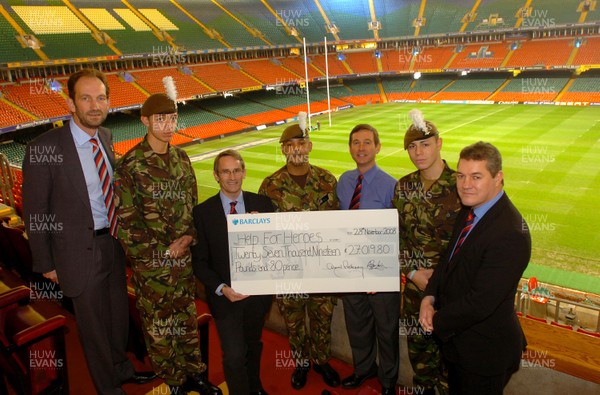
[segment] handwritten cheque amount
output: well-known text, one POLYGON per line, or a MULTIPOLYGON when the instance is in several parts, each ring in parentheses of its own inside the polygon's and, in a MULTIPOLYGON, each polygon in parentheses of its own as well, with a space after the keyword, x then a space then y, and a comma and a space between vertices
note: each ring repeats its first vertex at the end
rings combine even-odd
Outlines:
POLYGON ((227 217, 232 288, 240 293, 250 295, 273 294, 282 296, 295 294, 361 292, 375 291, 380 292, 399 291, 399 252, 398 215, 395 209, 377 210, 348 210, 251 214, 231 215, 227 217))

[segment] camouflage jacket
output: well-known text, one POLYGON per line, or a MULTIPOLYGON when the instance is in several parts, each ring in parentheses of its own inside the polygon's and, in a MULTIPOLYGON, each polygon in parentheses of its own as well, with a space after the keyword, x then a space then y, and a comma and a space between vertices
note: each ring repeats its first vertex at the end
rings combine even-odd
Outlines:
POLYGON ((115 175, 115 204, 117 208, 119 227, 118 237, 128 257, 135 260, 150 261, 157 253, 162 255, 173 241, 185 235, 191 235, 196 240, 195 229, 193 225, 192 210, 197 202, 197 187, 195 174, 187 154, 180 148, 168 146, 168 164, 152 150, 146 138, 122 157, 116 166, 115 175))
POLYGON ((339 203, 336 192, 337 181, 333 174, 326 170, 316 166, 310 165, 305 188, 300 187, 293 179, 290 175, 285 166, 266 178, 260 186, 258 193, 270 197, 277 212, 304 211, 310 211, 333 210, 339 209, 339 203))
POLYGON ((461 206, 460 200, 457 193, 455 172, 444 161, 445 167, 438 180, 433 183, 429 190, 425 191, 421 182, 419 171, 408 174, 397 182, 393 202, 399 213, 400 258, 401 272, 406 275, 413 269, 424 268, 435 268, 441 256, 447 247, 452 234, 454 223, 461 206))

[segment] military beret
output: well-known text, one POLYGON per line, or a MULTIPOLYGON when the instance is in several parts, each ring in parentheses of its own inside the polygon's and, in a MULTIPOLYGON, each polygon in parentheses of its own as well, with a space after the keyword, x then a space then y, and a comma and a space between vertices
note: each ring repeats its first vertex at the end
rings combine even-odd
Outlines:
POLYGON ((303 130, 298 124, 293 124, 295 125, 288 126, 283 132, 280 139, 280 143, 284 143, 292 139, 301 138, 307 138, 308 136, 308 130, 306 129, 303 130))
POLYGON ((437 127, 433 123, 429 121, 424 121, 426 126, 425 130, 422 129, 413 124, 409 127, 405 134, 404 139, 404 149, 406 150, 411 143, 415 141, 424 140, 434 136, 438 136, 439 134, 437 127))
POLYGON ((156 93, 147 98, 142 106, 141 111, 141 116, 149 117, 155 114, 166 114, 177 113, 177 104, 164 93, 156 93))

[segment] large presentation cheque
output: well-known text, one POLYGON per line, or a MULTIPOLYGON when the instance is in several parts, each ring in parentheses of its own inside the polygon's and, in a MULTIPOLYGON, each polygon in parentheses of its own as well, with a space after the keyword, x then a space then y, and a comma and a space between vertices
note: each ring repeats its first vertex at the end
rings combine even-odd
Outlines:
POLYGON ((301 293, 327 293, 400 291, 399 260, 398 214, 396 209, 375 210, 347 210, 229 215, 227 219, 230 257, 231 286, 237 292, 248 295, 275 294, 280 296, 301 293))

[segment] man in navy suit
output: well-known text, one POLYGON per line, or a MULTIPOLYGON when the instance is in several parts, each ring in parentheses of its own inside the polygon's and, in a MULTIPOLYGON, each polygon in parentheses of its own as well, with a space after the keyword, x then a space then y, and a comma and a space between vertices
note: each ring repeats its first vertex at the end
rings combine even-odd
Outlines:
POLYGON ((208 303, 219 333, 223 355, 223 366, 229 394, 234 395, 266 395, 260 379, 260 363, 262 348, 261 337, 265 316, 271 307, 272 296, 249 296, 241 294, 231 288, 230 265, 226 215, 260 212, 273 212, 273 207, 270 198, 241 190, 246 173, 244 160, 236 150, 225 150, 217 155, 214 162, 214 177, 220 186, 220 192, 194 208, 193 217, 198 236, 198 242, 192 249, 194 273, 205 286, 208 303))
POLYGON ((479 142, 463 149, 460 154, 457 173, 457 190, 464 208, 458 215, 452 238, 445 254, 429 281, 421 306, 419 319, 424 329, 435 333, 443 343, 442 350, 448 367, 450 394, 471 395, 501 395, 512 374, 518 370, 522 352, 526 344, 524 336, 514 310, 515 295, 519 280, 529 261, 531 254, 531 239, 526 223, 503 190, 502 158, 497 148, 488 143, 479 142))

